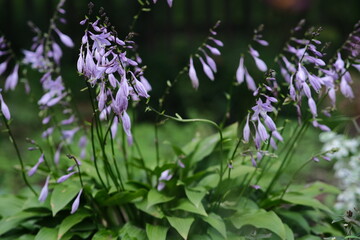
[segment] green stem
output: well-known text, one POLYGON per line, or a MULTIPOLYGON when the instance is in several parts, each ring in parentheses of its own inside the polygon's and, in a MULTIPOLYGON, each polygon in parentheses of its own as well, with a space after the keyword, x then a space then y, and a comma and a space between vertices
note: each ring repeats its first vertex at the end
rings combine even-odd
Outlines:
POLYGON ((28 181, 27 177, 26 176, 24 164, 17 144, 11 130, 6 118, 2 114, 3 121, 7 129, 9 137, 10 137, 10 141, 11 141, 14 147, 18 158, 20 163, 22 175, 24 181, 27 186, 34 194, 37 198, 38 195, 34 189, 32 187, 28 181))

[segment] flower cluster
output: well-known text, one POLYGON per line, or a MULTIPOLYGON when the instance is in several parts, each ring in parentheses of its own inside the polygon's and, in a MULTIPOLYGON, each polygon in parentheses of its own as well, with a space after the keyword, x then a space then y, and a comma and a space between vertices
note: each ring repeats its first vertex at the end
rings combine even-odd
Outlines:
MULTIPOLYGON (((194 58, 198 58, 202 66, 204 72, 209 79, 213 81, 214 79, 214 75, 217 71, 216 63, 215 62, 213 58, 209 56, 208 52, 210 52, 212 56, 217 56, 222 55, 217 47, 223 47, 223 42, 215 38, 214 38, 216 34, 217 36, 216 28, 219 26, 220 22, 217 22, 214 27, 210 29, 210 35, 202 46, 197 49, 199 53, 195 54, 194 58), (210 42, 216 45, 216 47, 210 45, 210 42)), ((196 71, 194 66, 193 57, 191 56, 190 55, 189 72, 189 76, 192 83, 192 85, 196 90, 199 86, 199 82, 196 71)))
POLYGON ((149 97, 148 93, 151 89, 150 85, 147 80, 143 77, 143 69, 139 67, 141 60, 139 57, 133 59, 127 56, 127 50, 131 50, 134 46, 134 42, 129 40, 124 41, 119 39, 115 30, 110 28, 110 24, 107 18, 100 18, 93 22, 87 18, 80 23, 87 24, 87 28, 83 37, 79 57, 77 63, 78 72, 84 75, 91 87, 98 89, 97 98, 96 96, 98 109, 102 118, 107 118, 112 111, 115 115, 114 123, 117 124, 118 119, 122 121, 123 128, 128 137, 128 141, 132 143, 131 122, 127 111, 129 98, 136 101, 141 97, 145 98, 149 97))
MULTIPOLYGON (((171 6, 172 8, 173 1, 174 0, 167 0, 167 2, 170 8, 171 6)), ((153 0, 153 3, 156 4, 157 2, 157 0, 153 0)))
MULTIPOLYGON (((34 70, 43 74, 40 80, 44 93, 42 97, 37 102, 40 108, 40 115, 45 129, 42 134, 42 138, 51 139, 55 143, 54 147, 56 148, 53 158, 53 162, 58 166, 62 149, 66 145, 70 146, 73 141, 74 136, 80 128, 71 126, 77 120, 70 106, 70 96, 64 85, 60 72, 60 62, 63 54, 60 46, 57 42, 60 40, 66 47, 72 48, 74 44, 70 37, 61 32, 56 23, 67 23, 63 17, 66 12, 63 8, 65 0, 61 0, 57 6, 54 14, 51 20, 47 33, 44 33, 32 23, 30 26, 36 35, 33 39, 33 43, 30 50, 23 50, 24 56, 21 63, 29 66, 34 70), (61 108, 63 119, 56 119, 54 112, 56 106, 61 108), (61 134, 61 139, 52 138, 55 129, 59 130, 61 134)), ((50 166, 45 155, 40 146, 33 140, 29 140, 33 146, 28 150, 39 150, 41 154, 36 164, 28 170, 28 176, 33 176, 41 165, 45 164, 49 172, 42 189, 39 197, 39 201, 44 202, 48 195, 49 189, 49 185, 53 176, 51 172, 50 166)), ((70 166, 67 170, 66 174, 57 179, 57 183, 61 183, 78 172, 73 170, 74 166, 70 166)), ((79 144, 82 151, 81 158, 85 157, 84 152, 86 142, 86 138, 82 137, 79 144)), ((79 199, 82 191, 81 189, 76 199, 75 199, 71 213, 75 212, 79 204, 79 199)), ((76 160, 79 166, 81 162, 76 160)))
MULTIPOLYGON (((8 67, 9 69, 9 64, 11 60, 15 61, 14 56, 9 46, 9 45, 4 36, 0 36, 0 59, 4 59, 0 62, 0 76, 7 72, 8 67)), ((19 77, 19 73, 18 75, 19 69, 19 65, 16 61, 15 64, 6 79, 5 82, 4 90, 6 91, 10 90, 14 90, 18 83, 19 77)))
POLYGON ((331 106, 323 110, 324 116, 330 116, 330 111, 336 107, 336 92, 338 88, 345 97, 350 99, 354 98, 354 94, 351 88, 352 79, 347 67, 342 56, 341 52, 337 52, 336 59, 333 63, 327 64, 323 58, 326 55, 320 50, 321 42, 315 38, 321 29, 319 29, 310 33, 308 38, 302 39, 292 38, 290 43, 286 46, 285 51, 291 55, 289 59, 283 54, 279 62, 281 74, 289 85, 289 97, 295 104, 300 120, 301 114, 301 106, 303 97, 306 97, 309 108, 312 115, 312 125, 324 131, 330 131, 328 127, 319 123, 317 119, 318 115, 318 107, 315 102, 316 95, 327 94, 331 101, 331 106))
MULTIPOLYGON (((254 92, 257 90, 256 84, 253 78, 249 73, 244 64, 244 58, 243 54, 240 58, 240 60, 239 65, 236 72, 236 79, 238 84, 242 84, 245 79, 248 89, 254 92)), ((259 51, 255 50, 250 44, 249 49, 249 53, 250 55, 253 59, 258 69, 262 72, 266 72, 268 69, 266 64, 260 57, 259 51)), ((262 36, 261 31, 263 30, 263 26, 262 24, 259 28, 254 30, 254 35, 253 40, 263 46, 267 46, 269 45, 267 41, 263 39, 262 40, 262 36)))

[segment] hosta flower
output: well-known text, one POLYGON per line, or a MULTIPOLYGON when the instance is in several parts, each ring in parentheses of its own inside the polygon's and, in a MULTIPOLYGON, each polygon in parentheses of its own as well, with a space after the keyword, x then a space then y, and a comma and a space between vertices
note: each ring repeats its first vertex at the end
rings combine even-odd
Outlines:
POLYGON ((60 177, 57 181, 57 183, 61 183, 65 181, 73 175, 77 173, 77 171, 72 171, 74 172, 71 172, 67 174, 60 177))
POLYGON ((9 76, 6 78, 5 83, 5 90, 14 90, 18 82, 19 75, 18 77, 19 64, 16 64, 9 76))
POLYGON ((168 169, 164 171, 161 174, 161 175, 158 180, 159 182, 157 188, 158 191, 160 191, 164 189, 165 187, 165 181, 169 181, 173 176, 173 174, 172 174, 170 169, 168 169))
POLYGON ((190 56, 189 72, 189 76, 192 83, 192 86, 196 89, 197 89, 199 85, 199 81, 193 64, 193 58, 191 57, 190 56))
POLYGON ((37 170, 40 164, 44 162, 44 154, 41 154, 40 158, 39 158, 37 163, 28 171, 28 176, 32 176, 37 170))
POLYGON ((41 191, 38 199, 40 202, 44 202, 46 199, 48 195, 48 188, 50 177, 51 176, 47 176, 45 183, 41 191))
POLYGON ((0 87, 0 99, 1 111, 4 117, 8 120, 10 120, 11 117, 10 112, 8 107, 4 101, 2 96, 1 94, 1 90, 2 90, 0 87))
POLYGON ((74 214, 76 212, 80 204, 80 199, 83 189, 81 189, 77 195, 72 205, 71 212, 69 213, 74 214))

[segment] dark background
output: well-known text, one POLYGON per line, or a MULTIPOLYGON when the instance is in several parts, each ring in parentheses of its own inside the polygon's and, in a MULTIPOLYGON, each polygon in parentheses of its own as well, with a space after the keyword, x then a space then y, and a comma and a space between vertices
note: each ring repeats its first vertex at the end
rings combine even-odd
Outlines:
MULTIPOLYGON (((218 38, 224 42, 225 46, 221 49, 222 55, 216 58, 219 70, 216 76, 215 82, 211 82, 205 77, 199 64, 195 63, 200 81, 200 87, 198 91, 193 90, 189 80, 185 75, 173 90, 167 102, 166 109, 171 112, 178 112, 184 115, 189 114, 189 109, 199 110, 204 115, 218 120, 224 111, 226 102, 224 95, 234 78, 239 59, 241 53, 247 52, 247 46, 251 41, 253 30, 261 24, 265 24, 264 38, 270 42, 270 47, 258 47, 259 52, 270 68, 275 68, 274 57, 280 52, 289 36, 290 29, 295 26, 303 18, 307 20, 306 28, 312 26, 318 27, 322 26, 324 30, 320 36, 321 40, 331 42, 329 53, 330 57, 347 37, 354 25, 360 18, 360 0, 354 0, 237 0, 175 0, 172 8, 168 7, 165 0, 158 0, 157 4, 151 6, 152 12, 143 12, 137 22, 134 29, 137 34, 135 40, 139 46, 138 50, 148 68, 145 75, 153 87, 152 98, 156 99, 162 95, 167 80, 174 78, 179 70, 188 63, 190 54, 194 52, 208 34, 208 30, 218 20, 223 21, 218 30, 218 38)), ((44 0, 0 0, 0 29, 11 42, 13 47, 17 53, 21 54, 21 49, 28 49, 31 44, 32 33, 26 22, 30 20, 45 32, 48 27, 49 22, 58 1, 44 0)), ((78 92, 84 85, 82 79, 76 74, 76 61, 84 28, 79 23, 88 12, 87 7, 88 1, 80 0, 68 0, 65 5, 67 24, 58 27, 66 34, 72 37, 75 43, 75 50, 64 49, 63 70, 64 81, 73 91, 78 102, 86 101, 86 95, 78 92)), ((108 0, 104 1, 95 1, 95 13, 102 5, 120 36, 125 37, 133 20, 133 16, 139 11, 141 5, 135 0, 108 0)), ((249 104, 253 104, 251 94, 243 86, 235 89, 233 103, 241 117, 249 104)), ((256 81, 260 81, 262 77, 250 63, 248 67, 256 81)), ((36 82, 39 76, 29 80, 36 82)))

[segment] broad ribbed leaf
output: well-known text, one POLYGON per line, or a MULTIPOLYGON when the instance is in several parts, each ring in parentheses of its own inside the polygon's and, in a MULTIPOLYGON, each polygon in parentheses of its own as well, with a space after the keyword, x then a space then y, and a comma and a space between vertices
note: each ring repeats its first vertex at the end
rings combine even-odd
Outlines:
POLYGON ((115 194, 109 198, 100 203, 103 205, 106 206, 120 205, 131 202, 131 201, 140 197, 145 196, 145 194, 148 192, 144 189, 140 189, 137 191, 129 191, 119 192, 115 194))
POLYGON ((294 193, 286 193, 283 197, 282 199, 287 202, 294 204, 300 205, 307 206, 319 209, 332 213, 332 211, 326 206, 316 199, 305 195, 294 193))
POLYGON ((58 234, 57 239, 60 240, 67 231, 69 230, 78 223, 80 223, 82 220, 90 215, 89 213, 79 211, 71 215, 70 215, 63 220, 60 225, 58 234))
POLYGON ((202 204, 200 202, 198 207, 197 207, 189 201, 185 199, 180 199, 178 205, 171 210, 181 210, 198 214, 204 216, 208 216, 202 204))
POLYGON ((201 202, 201 201, 206 194, 206 190, 204 189, 197 189, 185 188, 185 192, 188 199, 197 207, 198 207, 201 202))
POLYGON ((233 215, 230 219, 234 226, 238 229, 246 225, 251 225, 257 228, 263 228, 268 230, 276 234, 282 239, 286 240, 286 233, 284 225, 279 217, 272 211, 267 212, 263 209, 259 209, 259 210, 253 212, 245 213, 237 213, 233 215))
POLYGON ((29 218, 45 216, 45 215, 49 215, 47 213, 41 214, 37 212, 20 212, 16 214, 12 216, 11 216, 1 219, 0 224, 0 235, 4 234, 5 233, 10 230, 15 229, 20 223, 29 218))
POLYGON ((148 193, 147 199, 148 203, 147 208, 149 208, 154 205, 161 203, 168 202, 174 199, 174 197, 170 197, 160 192, 155 189, 151 189, 148 193))
POLYGON ((103 230, 99 230, 92 238, 92 240, 113 240, 117 239, 117 236, 114 232, 110 230, 102 229, 103 230))
POLYGON ((54 228, 48 228, 44 227, 40 229, 40 230, 35 237, 35 239, 33 240, 56 240, 57 238, 57 236, 58 230, 54 228))
POLYGON ((214 213, 210 213, 207 217, 201 217, 203 221, 207 222, 210 225, 215 229, 226 239, 227 237, 226 231, 226 227, 224 222, 222 218, 214 213))
POLYGON ((302 228, 309 234, 311 229, 307 221, 304 217, 304 215, 300 213, 292 211, 278 211, 278 214, 286 219, 285 223, 286 222, 293 223, 302 228))
POLYGON ((293 232, 290 227, 286 224, 284 224, 286 235, 286 240, 294 240, 294 236, 293 232))
POLYGON ((52 193, 50 202, 53 214, 54 217, 58 211, 62 210, 78 193, 80 188, 79 186, 73 185, 59 184, 55 186, 53 193, 52 193))
POLYGON ((191 226, 194 221, 194 218, 185 218, 171 217, 167 217, 168 220, 171 226, 176 229, 177 232, 185 239, 187 239, 188 234, 191 226))
POLYGON ((127 239, 145 240, 146 240, 146 234, 144 230, 133 225, 129 223, 126 223, 121 229, 119 232, 119 235, 120 239, 126 239, 125 236, 132 237, 127 239))
POLYGON ((146 224, 146 233, 149 240, 166 240, 166 238, 167 232, 169 228, 168 227, 160 226, 156 225, 146 224))

